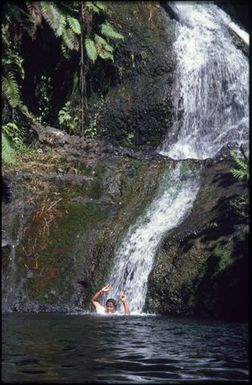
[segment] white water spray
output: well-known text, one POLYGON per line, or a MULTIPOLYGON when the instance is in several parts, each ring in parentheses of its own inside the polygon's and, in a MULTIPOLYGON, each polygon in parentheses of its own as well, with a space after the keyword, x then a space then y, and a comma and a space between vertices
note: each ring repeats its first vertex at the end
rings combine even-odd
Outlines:
POLYGON ((162 180, 156 197, 147 209, 144 215, 140 217, 134 225, 130 227, 128 232, 118 250, 116 254, 113 270, 110 275, 109 280, 113 289, 109 292, 108 297, 118 298, 119 291, 126 291, 130 304, 131 312, 141 312, 144 306, 147 289, 147 284, 148 276, 152 268, 155 253, 163 234, 181 223, 185 217, 190 211, 199 188, 199 181, 196 175, 188 169, 186 171, 186 165, 178 164, 174 169, 166 170, 162 180))
POLYGON ((177 23, 177 37, 173 47, 177 58, 177 69, 175 91, 173 128, 169 131, 160 153, 175 159, 184 159, 188 158, 203 159, 214 157, 225 145, 239 146, 248 144, 249 113, 248 102, 249 71, 248 58, 234 44, 227 27, 231 28, 248 44, 248 34, 231 21, 230 17, 213 3, 176 2, 172 4, 181 19, 182 24, 177 23))

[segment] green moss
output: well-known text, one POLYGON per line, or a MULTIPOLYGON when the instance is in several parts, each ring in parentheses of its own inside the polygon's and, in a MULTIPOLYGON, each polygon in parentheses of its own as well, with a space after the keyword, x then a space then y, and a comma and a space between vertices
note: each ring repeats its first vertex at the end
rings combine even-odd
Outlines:
POLYGON ((221 244, 219 241, 215 246, 213 250, 213 255, 218 258, 219 258, 218 267, 218 272, 220 272, 224 270, 228 265, 232 263, 231 252, 231 247, 229 243, 221 244))

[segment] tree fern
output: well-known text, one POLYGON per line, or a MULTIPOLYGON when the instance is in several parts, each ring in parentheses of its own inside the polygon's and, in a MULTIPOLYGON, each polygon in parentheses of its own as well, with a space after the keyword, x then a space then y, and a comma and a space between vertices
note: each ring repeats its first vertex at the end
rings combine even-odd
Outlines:
POLYGON ((96 45, 95 45, 94 41, 89 38, 86 38, 85 41, 85 46, 87 54, 90 60, 92 60, 94 63, 97 58, 98 54, 97 53, 96 45))
POLYGON ((101 24, 101 33, 106 36, 110 38, 123 40, 124 38, 125 37, 116 31, 114 29, 110 23, 106 22, 106 23, 101 24))
POLYGON ((11 107, 16 108, 20 101, 20 96, 19 87, 17 83, 13 73, 12 72, 8 72, 5 76, 2 76, 2 91, 3 95, 7 100, 11 107))
POLYGON ((2 151, 2 159, 3 163, 5 163, 9 165, 15 164, 16 162, 15 150, 13 149, 7 136, 3 131, 2 133, 2 145, 1 143, 2 151))

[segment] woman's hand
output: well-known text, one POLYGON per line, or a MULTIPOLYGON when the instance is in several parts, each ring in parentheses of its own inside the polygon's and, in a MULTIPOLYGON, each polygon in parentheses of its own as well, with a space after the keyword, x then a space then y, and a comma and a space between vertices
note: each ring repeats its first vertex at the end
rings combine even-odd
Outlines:
POLYGON ((102 293, 109 291, 111 289, 111 285, 110 284, 106 284, 106 286, 104 286, 101 290, 102 293))
POLYGON ((121 300, 123 303, 127 301, 127 297, 125 293, 124 292, 120 292, 120 295, 119 296, 121 300))

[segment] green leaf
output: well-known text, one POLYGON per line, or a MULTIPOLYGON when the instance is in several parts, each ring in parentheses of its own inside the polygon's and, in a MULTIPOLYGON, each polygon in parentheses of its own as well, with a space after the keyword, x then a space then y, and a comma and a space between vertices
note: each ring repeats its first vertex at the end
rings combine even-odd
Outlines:
POLYGON ((112 56, 111 52, 107 51, 102 45, 96 44, 96 48, 99 56, 103 59, 105 60, 108 59, 112 59, 110 60, 114 61, 113 54, 112 56))
POLYGON ((2 92, 4 96, 7 100, 11 107, 16 108, 20 101, 20 98, 19 87, 13 74, 14 73, 9 72, 6 76, 2 76, 2 92))
POLYGON ((72 30, 73 29, 67 28, 63 33, 63 40, 65 44, 70 50, 74 50, 74 49, 78 51, 79 47, 79 42, 77 37, 72 30))
POLYGON ((94 2, 96 6, 102 10, 103 11, 104 11, 106 10, 106 6, 102 3, 99 1, 95 1, 97 2, 94 2))
POLYGON ((100 36, 96 34, 95 35, 95 42, 99 45, 103 47, 104 47, 105 50, 109 52, 113 53, 114 49, 111 45, 109 45, 107 41, 100 36))
POLYGON ((55 35, 59 37, 62 36, 66 27, 66 20, 65 16, 61 14, 59 17, 59 23, 56 29, 55 30, 55 35))
POLYGON ((97 50, 94 41, 89 38, 86 38, 85 41, 85 46, 88 57, 91 61, 95 62, 95 61, 97 58, 97 50))
POLYGON ((81 27, 79 22, 76 18, 69 16, 67 16, 67 20, 70 27, 74 33, 80 35, 81 33, 81 27))
POLYGON ((88 9, 95 13, 98 13, 99 15, 100 11, 100 10, 93 2, 87 1, 86 0, 85 4, 88 9))
POLYGON ((101 33, 108 37, 115 39, 118 39, 123 40, 124 38, 125 37, 116 31, 114 29, 110 23, 106 22, 107 23, 101 24, 101 33))
POLYGON ((15 150, 13 149, 7 136, 3 131, 2 134, 2 145, 1 143, 2 151, 2 158, 3 162, 9 165, 15 164, 16 163, 15 150))

